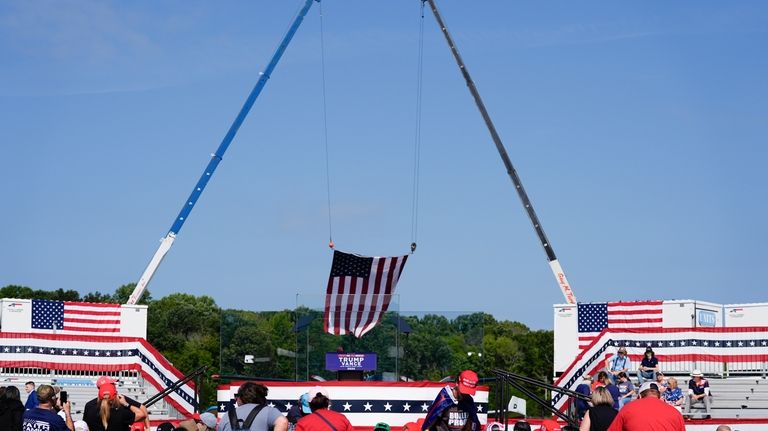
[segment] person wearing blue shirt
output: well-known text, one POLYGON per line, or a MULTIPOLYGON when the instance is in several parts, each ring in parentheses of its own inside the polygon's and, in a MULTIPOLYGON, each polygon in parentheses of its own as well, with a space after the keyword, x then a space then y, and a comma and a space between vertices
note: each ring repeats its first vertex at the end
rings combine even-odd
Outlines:
MULTIPOLYGON (((577 386, 574 392, 580 393, 588 397, 591 396, 591 389, 592 377, 588 375, 584 375, 582 383, 577 386)), ((589 408, 588 402, 578 398, 574 400, 575 404, 578 418, 581 419, 585 416, 586 413, 589 408)))
POLYGON ((619 394, 619 411, 624 407, 624 405, 630 402, 634 399, 635 391, 634 385, 629 378, 626 372, 622 372, 618 374, 619 380, 616 386, 617 386, 619 394))
POLYGON ((25 410, 29 410, 38 407, 38 402, 35 390, 35 383, 31 381, 25 383, 25 390, 28 396, 28 397, 25 403, 25 410))
POLYGON ((627 351, 625 347, 620 347, 618 350, 616 355, 606 360, 606 364, 605 367, 611 380, 615 385, 618 380, 618 374, 622 372, 627 372, 629 369, 630 361, 627 355, 627 351))
POLYGON ((23 416, 23 430, 69 431, 74 431, 74 424, 71 415, 71 405, 70 401, 63 403, 62 408, 65 414, 65 420, 54 411, 57 396, 53 387, 49 385, 40 385, 32 396, 36 394, 39 403, 37 407, 26 411, 23 416))
POLYGON ((610 394, 613 401, 613 407, 615 410, 619 410, 619 400, 620 396, 618 387, 612 383, 611 379, 609 378, 609 374, 605 371, 599 371, 597 381, 598 379, 597 387, 604 387, 610 394))
POLYGON ((684 402, 685 398, 681 388, 677 386, 679 385, 676 378, 672 377, 668 379, 668 387, 663 393, 662 397, 664 401, 680 410, 684 402))

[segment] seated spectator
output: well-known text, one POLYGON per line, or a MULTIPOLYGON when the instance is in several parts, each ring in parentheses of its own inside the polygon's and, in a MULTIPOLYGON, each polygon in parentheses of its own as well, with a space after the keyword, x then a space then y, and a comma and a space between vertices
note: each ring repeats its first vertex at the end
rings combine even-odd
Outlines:
POLYGON ((700 370, 694 370, 691 375, 692 378, 689 382, 689 387, 687 396, 685 399, 684 410, 684 414, 686 417, 690 417, 690 410, 692 405, 700 402, 704 404, 706 412, 706 417, 708 420, 711 416, 711 403, 709 385, 708 381, 702 377, 703 375, 700 370))
POLYGON ((595 390, 592 395, 592 406, 582 420, 580 428, 581 431, 605 431, 610 425, 618 412, 613 407, 614 401, 611 395, 606 388, 602 387, 595 390))
POLYGON ((659 370, 659 362, 655 355, 655 353, 649 345, 646 350, 637 373, 638 382, 641 386, 646 380, 655 381, 656 379, 656 374, 659 370))
POLYGON ((591 390, 593 393, 595 389, 599 387, 604 387, 605 385, 601 383, 597 377, 598 377, 597 373, 592 379, 591 388, 591 390))
POLYGON ((672 377, 668 379, 668 388, 663 392, 662 397, 664 401, 680 410, 684 402, 685 398, 683 394, 682 389, 678 387, 678 383, 676 378, 672 377))
POLYGON ((624 347, 620 347, 618 350, 616 355, 610 358, 606 359, 605 365, 605 369, 608 373, 611 380, 614 384, 618 381, 618 374, 621 372, 627 372, 629 369, 630 361, 627 355, 627 349, 624 347))
POLYGON ((612 398, 613 402, 613 408, 617 410, 619 409, 619 399, 620 395, 617 386, 612 383, 606 371, 600 371, 598 374, 598 382, 600 383, 600 387, 604 387, 610 394, 612 398))
POLYGON ((616 386, 617 386, 619 394, 619 410, 624 407, 624 405, 630 402, 634 399, 635 394, 635 390, 634 386, 632 382, 629 378, 626 372, 622 372, 618 374, 619 381, 616 386))
POLYGON ((668 381, 664 375, 661 371, 657 371, 656 376, 655 383, 658 385, 660 393, 663 395, 666 390, 669 386, 668 381))
MULTIPOLYGON (((590 396, 592 392, 591 385, 592 381, 592 377, 585 374, 583 377, 583 381, 576 387, 575 392, 582 394, 586 396, 590 396)), ((576 410, 578 419, 582 419, 589 407, 588 402, 577 398, 574 403, 575 403, 576 410)))

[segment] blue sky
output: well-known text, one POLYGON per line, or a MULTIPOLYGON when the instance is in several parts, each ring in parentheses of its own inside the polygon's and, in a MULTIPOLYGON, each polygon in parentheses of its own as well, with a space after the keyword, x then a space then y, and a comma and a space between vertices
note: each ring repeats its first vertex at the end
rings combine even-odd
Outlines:
MULTIPOLYGON (((694 299, 725 303, 766 301, 761 268, 765 268, 768 206, 765 193, 768 125, 768 6, 763 2, 570 2, 442 1, 438 3, 579 300, 694 299)), ((295 1, 226 2, 182 1, 155 2, 13 1, 0 3, 0 143, 3 155, 0 222, 0 285, 19 284, 36 288, 112 292, 119 285, 137 280, 270 57, 299 3, 295 1)), ((151 284, 155 298, 179 291, 212 295, 221 306, 259 310, 284 309, 320 300, 330 271, 318 9, 313 7, 151 284)), ((563 301, 544 254, 432 15, 425 16, 418 250, 409 261, 398 288, 401 311, 484 312, 539 328, 552 328, 552 304, 563 301)), ((410 245, 419 1, 323 2, 333 237, 338 249, 370 255, 405 254, 410 245)))

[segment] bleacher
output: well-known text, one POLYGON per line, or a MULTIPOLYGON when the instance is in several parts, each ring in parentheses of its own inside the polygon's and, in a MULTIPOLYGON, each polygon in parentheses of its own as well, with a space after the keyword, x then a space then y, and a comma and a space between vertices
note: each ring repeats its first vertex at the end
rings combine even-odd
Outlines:
MULTIPOLYGON (((68 397, 71 402, 73 419, 76 420, 81 419, 86 403, 97 396, 96 380, 104 374, 118 380, 118 392, 139 402, 144 402, 159 392, 153 386, 145 382, 139 373, 134 371, 126 371, 102 373, 83 371, 64 372, 37 368, 0 368, 0 386, 15 386, 19 388, 21 394, 22 402, 26 401, 26 395, 24 387, 27 381, 32 381, 38 386, 42 384, 56 385, 68 393, 68 397)), ((151 420, 159 420, 174 419, 181 416, 172 406, 161 399, 148 408, 149 415, 151 420)))
MULTIPOLYGON (((706 377, 710 385, 712 418, 735 418, 739 419, 762 418, 768 417, 768 380, 764 374, 760 376, 745 376, 721 378, 717 377, 706 377)), ((706 415, 702 403, 697 403, 691 410, 692 418, 700 418, 706 415)), ((687 380, 679 379, 684 382, 683 388, 687 388, 687 380)))

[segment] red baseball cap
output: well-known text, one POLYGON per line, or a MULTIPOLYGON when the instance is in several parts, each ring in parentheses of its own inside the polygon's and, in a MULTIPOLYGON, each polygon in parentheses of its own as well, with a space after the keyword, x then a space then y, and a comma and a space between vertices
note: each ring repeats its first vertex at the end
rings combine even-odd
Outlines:
POLYGON ((117 394, 116 387, 112 384, 105 384, 99 387, 98 395, 99 399, 103 399, 107 395, 110 400, 114 399, 117 394))
POLYGON ((464 394, 475 395, 478 378, 477 374, 471 370, 465 370, 460 373, 458 381, 459 391, 464 394))
POLYGON ((108 376, 102 376, 96 381, 96 385, 99 389, 100 388, 105 385, 110 384, 114 385, 114 384, 118 381, 108 376))

